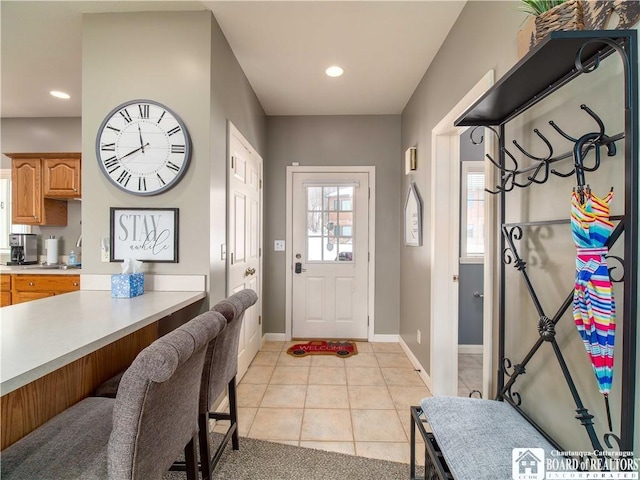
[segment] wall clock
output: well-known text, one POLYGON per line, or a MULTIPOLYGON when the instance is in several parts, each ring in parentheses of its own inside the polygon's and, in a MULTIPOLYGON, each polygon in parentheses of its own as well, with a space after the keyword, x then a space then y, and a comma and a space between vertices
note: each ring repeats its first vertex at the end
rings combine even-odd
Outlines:
POLYGON ((96 154, 102 172, 111 183, 120 189, 132 194, 145 196, 154 195, 167 191, 178 183, 188 168, 191 154, 190 138, 186 127, 180 118, 169 108, 157 102, 149 100, 132 100, 115 107, 104 119, 99 127, 96 139, 96 154))

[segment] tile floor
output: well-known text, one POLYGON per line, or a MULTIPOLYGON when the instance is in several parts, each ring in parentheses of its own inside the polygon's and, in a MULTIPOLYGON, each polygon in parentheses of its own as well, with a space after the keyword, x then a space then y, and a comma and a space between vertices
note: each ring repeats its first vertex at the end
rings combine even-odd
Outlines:
POLYGON ((482 354, 459 354, 458 359, 459 370, 458 381, 458 396, 468 397, 471 391, 476 390, 482 392, 482 354))
POLYGON ((431 394, 398 343, 374 343, 358 342, 358 355, 347 358, 325 355, 314 355, 298 358, 287 355, 286 350, 292 342, 267 342, 255 358, 238 386, 239 432, 241 436, 368 457, 409 463, 409 440, 410 418, 409 406, 419 404, 420 399, 431 394))
MULTIPOLYGON (((325 355, 313 355, 300 358, 287 355, 286 350, 293 342, 265 342, 238 386, 239 432, 241 436, 373 458, 409 463, 410 406, 419 404, 419 400, 431 394, 398 343, 376 343, 358 342, 358 355, 347 358, 325 355)), ((475 376, 481 373, 481 359, 466 355, 460 360, 459 393, 465 395, 476 386, 475 376)), ((218 429, 223 432, 227 427, 220 425, 218 429)))

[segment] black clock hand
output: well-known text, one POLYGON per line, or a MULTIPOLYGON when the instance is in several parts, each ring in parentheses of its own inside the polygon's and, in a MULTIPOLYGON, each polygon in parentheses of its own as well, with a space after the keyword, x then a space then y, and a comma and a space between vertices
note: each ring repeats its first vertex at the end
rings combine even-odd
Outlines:
POLYGON ((143 151, 145 147, 149 145, 148 141, 147 143, 136 149, 126 154, 120 158, 120 161, 142 150, 143 151))
POLYGON ((137 127, 138 125, 139 136, 142 153, 144 153, 144 147, 147 146, 143 144, 143 141, 141 133, 140 125, 138 123, 137 127))

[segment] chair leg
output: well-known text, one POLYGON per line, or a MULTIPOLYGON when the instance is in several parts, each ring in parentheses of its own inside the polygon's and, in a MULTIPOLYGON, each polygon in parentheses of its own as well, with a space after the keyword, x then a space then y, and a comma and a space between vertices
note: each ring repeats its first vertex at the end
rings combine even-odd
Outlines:
POLYGON ((235 375, 228 385, 229 413, 215 412, 210 412, 199 415, 199 439, 201 466, 203 480, 210 480, 212 473, 223 454, 226 446, 231 438, 233 450, 239 450, 238 416, 237 411, 236 379, 235 375), (211 444, 209 434, 209 419, 224 420, 229 420, 231 424, 217 448, 215 452, 211 456, 211 444))
POLYGON ((209 480, 211 477, 212 468, 210 450, 209 414, 205 413, 201 413, 198 417, 199 433, 198 431, 200 458, 200 462, 202 473, 202 480, 209 480))
POLYGON ((231 380, 228 385, 229 406, 230 416, 230 428, 234 428, 232 439, 232 444, 233 450, 239 450, 239 443, 238 422, 237 407, 236 384, 236 377, 234 376, 231 380))
POLYGON ((194 435, 187 445, 186 445, 184 450, 185 456, 186 471, 187 475, 187 480, 198 480, 198 465, 196 453, 196 449, 195 442, 197 441, 197 437, 194 433, 194 435))

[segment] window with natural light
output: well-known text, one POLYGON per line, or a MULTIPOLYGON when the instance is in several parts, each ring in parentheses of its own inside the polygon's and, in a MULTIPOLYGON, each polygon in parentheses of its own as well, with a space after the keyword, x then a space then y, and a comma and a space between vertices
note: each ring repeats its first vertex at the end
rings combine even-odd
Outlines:
POLYGON ((461 200, 461 261, 474 262, 482 262, 484 255, 484 242, 485 226, 484 217, 485 195, 485 178, 483 162, 462 162, 461 200))
POLYGON ((353 262, 353 202, 354 186, 327 185, 307 187, 307 262, 353 262))

